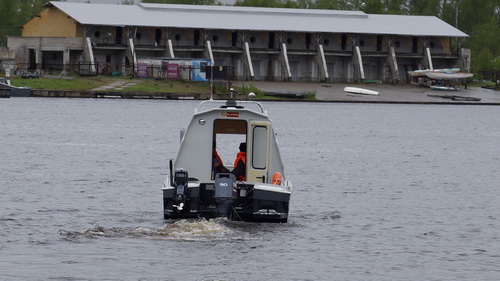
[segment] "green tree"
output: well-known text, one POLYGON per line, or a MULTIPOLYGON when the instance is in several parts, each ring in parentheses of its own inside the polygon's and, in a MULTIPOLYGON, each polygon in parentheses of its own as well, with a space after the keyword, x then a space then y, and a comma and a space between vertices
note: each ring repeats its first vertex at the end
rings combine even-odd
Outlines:
POLYGON ((475 25, 465 46, 470 48, 472 51, 472 67, 474 71, 483 70, 494 70, 492 69, 500 70, 497 63, 500 59, 500 35, 500 24, 493 18, 489 21, 491 22, 475 25))
POLYGON ((405 5, 405 0, 383 0, 384 7, 385 11, 385 13, 390 14, 407 14, 407 11, 405 5))
POLYGON ((2 0, 0 3, 0 46, 4 46, 6 43, 6 37, 9 35, 16 35, 19 33, 17 28, 18 20, 14 15, 18 14, 19 4, 18 0, 2 0))
POLYGON ((408 3, 408 13, 412 15, 418 15, 435 16, 439 16, 441 11, 441 6, 440 4, 441 0, 409 0, 408 3))
POLYGON ((373 14, 383 14, 384 12, 384 6, 381 0, 367 0, 361 10, 366 13, 373 14))
POLYGON ((498 18, 500 10, 500 2, 497 0, 483 0, 479 4, 477 0, 460 0, 458 3, 458 28, 467 33, 471 32, 475 28, 473 26, 487 23, 494 18, 496 18, 498 24, 498 18))

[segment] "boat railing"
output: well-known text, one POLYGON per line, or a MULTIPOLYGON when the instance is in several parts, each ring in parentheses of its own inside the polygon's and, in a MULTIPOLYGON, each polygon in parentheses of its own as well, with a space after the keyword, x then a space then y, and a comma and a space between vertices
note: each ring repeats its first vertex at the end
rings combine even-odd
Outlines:
POLYGON ((227 101, 223 100, 207 100, 201 102, 195 110, 195 113, 215 108, 246 108, 255 111, 259 112, 259 111, 263 114, 267 115, 267 112, 262 105, 262 104, 256 101, 251 101, 229 100, 227 101))

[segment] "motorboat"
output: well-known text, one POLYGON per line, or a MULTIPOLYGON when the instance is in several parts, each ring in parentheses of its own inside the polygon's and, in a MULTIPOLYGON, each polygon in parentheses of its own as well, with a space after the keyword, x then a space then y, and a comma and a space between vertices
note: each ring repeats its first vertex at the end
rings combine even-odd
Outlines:
POLYGON ((180 145, 176 158, 169 161, 169 173, 162 189, 163 193, 164 219, 192 218, 201 217, 205 218, 226 217, 232 220, 243 221, 287 222, 292 188, 292 183, 287 179, 272 122, 263 106, 257 101, 238 101, 231 99, 227 101, 209 100, 201 102, 196 109, 186 129, 181 131, 180 145), (243 177, 234 173, 236 165, 224 165, 229 157, 234 159, 239 146, 240 152, 243 144, 245 145, 246 160, 243 177))

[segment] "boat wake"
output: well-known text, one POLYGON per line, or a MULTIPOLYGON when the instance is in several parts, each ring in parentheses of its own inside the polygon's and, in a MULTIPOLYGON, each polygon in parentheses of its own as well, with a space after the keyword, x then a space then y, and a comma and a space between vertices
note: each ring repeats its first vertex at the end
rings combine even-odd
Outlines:
POLYGON ((69 241, 76 242, 83 238, 89 239, 102 237, 109 238, 128 238, 151 239, 168 240, 191 241, 235 240, 245 239, 240 236, 233 236, 234 231, 224 224, 223 219, 209 220, 186 220, 184 219, 157 227, 137 227, 133 228, 111 227, 105 227, 100 225, 96 225, 91 228, 80 231, 70 231, 60 230, 59 234, 69 241))

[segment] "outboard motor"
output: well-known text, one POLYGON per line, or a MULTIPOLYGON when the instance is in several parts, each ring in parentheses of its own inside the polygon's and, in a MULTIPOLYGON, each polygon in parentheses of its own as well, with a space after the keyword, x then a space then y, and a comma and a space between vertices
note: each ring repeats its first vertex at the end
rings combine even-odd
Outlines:
POLYGON ((236 182, 236 178, 234 174, 228 173, 220 173, 216 175, 215 182, 215 193, 214 197, 218 207, 217 210, 219 216, 228 216, 231 210, 233 202, 237 198, 236 187, 237 187, 236 182))
POLYGON ((174 185, 175 189, 174 198, 174 203, 176 204, 172 205, 179 211, 182 211, 183 207, 185 203, 185 197, 187 189, 188 183, 188 171, 184 169, 180 168, 175 170, 174 179, 174 185))

